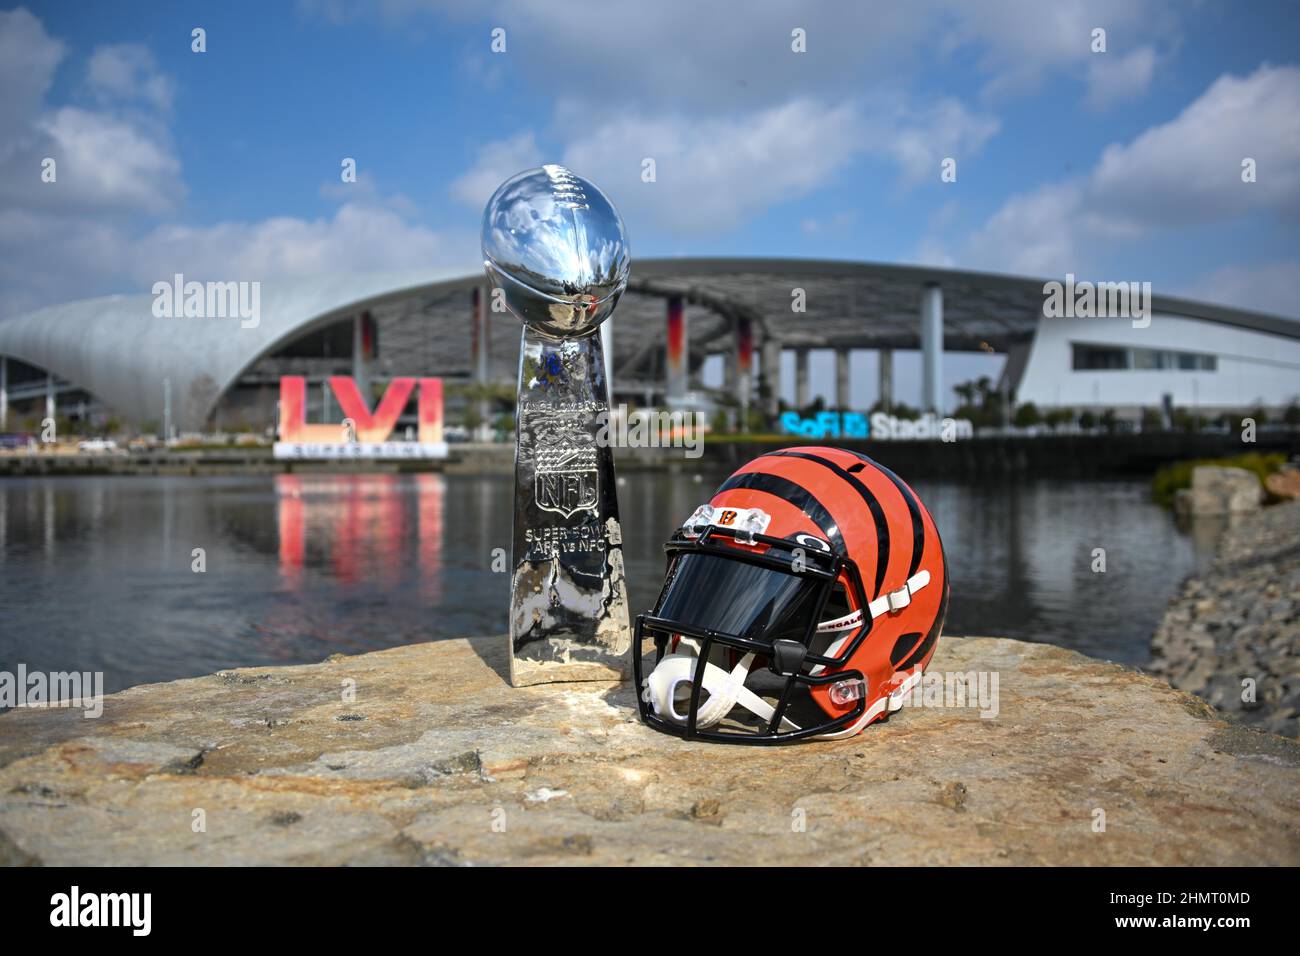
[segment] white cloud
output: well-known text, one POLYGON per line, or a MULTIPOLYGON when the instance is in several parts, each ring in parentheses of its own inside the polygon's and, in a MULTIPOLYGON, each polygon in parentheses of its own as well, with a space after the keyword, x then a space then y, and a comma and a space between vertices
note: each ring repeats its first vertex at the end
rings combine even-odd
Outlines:
POLYGON ((100 102, 141 100, 159 110, 170 110, 173 100, 173 87, 170 79, 159 71, 153 55, 146 47, 136 44, 102 45, 91 54, 87 66, 87 83, 92 93, 100 102))
MULTIPOLYGON (((1108 48, 1122 37, 1131 36, 1175 38, 1177 33, 1176 6, 1161 0, 1054 0, 1048 4, 1039 0, 984 0, 956 5, 939 21, 955 20, 943 35, 945 45, 952 50, 967 48, 974 52, 981 70, 988 78, 984 90, 985 96, 996 97, 1033 92, 1053 73, 1088 74, 1089 81, 1103 58, 1113 66, 1116 52, 1093 53, 1091 32, 1098 27, 1107 30, 1108 48)), ((1130 72, 1139 68, 1141 60, 1126 64, 1130 72)))
POLYGON ((1244 78, 1225 74, 1172 121, 1147 130, 1130 143, 1108 145, 1091 177, 1090 197, 1112 216, 1124 217, 1142 226, 1170 226, 1221 221, 1255 209, 1300 214, 1300 68, 1263 66, 1244 78), (1243 184, 1241 162, 1247 156, 1257 161, 1258 182, 1243 184))
POLYGON ((255 222, 226 222, 200 228, 157 219, 178 209, 185 190, 180 163, 172 148, 167 123, 173 88, 146 50, 133 46, 100 47, 91 53, 86 65, 86 89, 97 108, 47 105, 45 97, 65 50, 30 13, 22 10, 0 14, 0 75, 6 95, 0 99, 0 305, 0 320, 47 304, 111 292, 146 291, 155 280, 180 272, 198 279, 254 279, 423 267, 462 266, 468 271, 477 268, 475 236, 436 232, 414 221, 415 206, 403 196, 382 197, 369 175, 348 189, 324 187, 322 192, 342 203, 332 215, 313 219, 277 217, 255 222), (48 155, 57 161, 57 182, 41 182, 41 159, 48 155))
POLYGON ((1223 267, 1191 283, 1181 294, 1191 298, 1290 316, 1300 316, 1300 297, 1296 294, 1300 286, 1300 260, 1290 259, 1257 264, 1245 264, 1223 267))
POLYGON ((473 269, 478 260, 463 250, 475 248, 405 219, 399 213, 379 205, 346 203, 330 218, 307 220, 294 217, 277 217, 252 223, 228 222, 206 228, 164 224, 135 242, 128 272, 142 284, 178 271, 198 278, 253 279, 391 270, 461 264, 473 269))
POLYGON ((304 13, 338 25, 363 18, 408 31, 420 17, 448 18, 482 27, 482 52, 487 50, 489 26, 506 29, 509 62, 552 96, 578 99, 603 117, 630 105, 647 112, 668 101, 682 109, 715 112, 752 108, 790 97, 837 98, 845 91, 924 73, 939 59, 973 58, 989 97, 1031 92, 1053 73, 1085 78, 1094 27, 1105 27, 1114 38, 1140 36, 1176 42, 1178 6, 1167 0, 910 0, 906 3, 846 3, 841 0, 752 0, 741 6, 692 0, 487 0, 372 0, 367 4, 345 6, 337 0, 299 0, 304 13), (806 31, 806 53, 791 51, 791 32, 796 28, 806 31))
POLYGON ((1088 92, 1086 99, 1089 106, 1096 110, 1103 110, 1121 101, 1140 97, 1147 92, 1155 72, 1157 57, 1155 50, 1149 46, 1143 46, 1123 56, 1108 53, 1093 56, 1089 62, 1087 77, 1088 92))
POLYGON ((56 70, 66 52, 65 44, 47 34, 42 23, 27 10, 21 8, 11 11, 0 11, 0 89, 4 91, 0 99, 0 156, 9 151, 39 112, 56 70))
POLYGON ((511 138, 486 144, 480 148, 474 166, 451 183, 450 192, 453 198, 473 208, 481 210, 499 185, 514 174, 539 165, 546 161, 533 133, 529 131, 524 131, 511 138))
MULTIPOLYGON (((45 140, 41 148, 57 161, 57 182, 32 185, 32 199, 47 199, 58 206, 92 207, 157 213, 171 209, 183 189, 180 179, 180 163, 163 138, 151 136, 141 127, 106 114, 91 112, 74 107, 63 107, 41 118, 35 125, 45 140)), ((22 178, 35 180, 40 166, 38 161, 22 178)))
MULTIPOLYGON (((800 98, 776 106, 730 116, 699 117, 629 114, 588 125, 582 137, 569 137, 561 162, 618 195, 621 211, 671 232, 708 235, 725 232, 772 207, 802 198, 830 184, 850 162, 863 156, 874 156, 894 163, 905 186, 939 174, 939 160, 948 155, 969 156, 978 151, 998 127, 992 117, 970 113, 955 100, 945 99, 933 104, 910 105, 901 99, 879 96, 867 107, 851 102, 832 104, 800 98), (644 182, 641 175, 647 158, 655 162, 655 182, 644 182)), ((507 176, 544 160, 531 132, 483 147, 474 166, 451 185, 453 196, 478 209, 507 176)), ((558 138, 568 129, 577 108, 572 103, 560 106, 555 124, 558 138)))
POLYGON ((689 119, 681 117, 648 118, 628 116, 589 130, 566 148, 563 163, 618 195, 623 213, 675 231, 707 234, 725 231, 772 205, 802 197, 825 185, 863 147, 861 118, 849 103, 831 106, 800 100, 740 118, 689 119), (656 182, 642 182, 642 163, 647 157, 655 161, 656 182))
POLYGON ((1084 272, 1079 263, 1078 219, 1083 215, 1080 205, 1083 192, 1080 184, 1072 182, 1046 186, 1014 197, 1006 203, 966 242, 966 256, 960 257, 974 265, 1006 272, 1033 275, 1059 274, 1068 271, 1084 272))
POLYGON ((8 210, 0 215, 0 320, 44 305, 114 291, 146 291, 153 282, 180 272, 199 281, 264 280, 282 277, 424 268, 461 267, 470 272, 479 267, 476 236, 434 232, 381 205, 345 203, 330 217, 307 220, 294 217, 277 217, 255 222, 226 222, 204 227, 164 223, 141 232, 127 225, 90 217, 8 210))
POLYGON ((871 121, 865 133, 877 147, 890 155, 897 163, 905 183, 915 184, 924 180, 938 178, 942 159, 950 157, 958 160, 958 170, 962 159, 978 152, 999 128, 999 122, 989 115, 971 113, 955 99, 945 98, 929 106, 907 105, 897 101, 889 116, 871 121))
POLYGON ((1176 118, 1147 130, 1128 143, 1108 145, 1095 167, 1084 177, 1049 183, 1010 198, 982 227, 956 246, 929 236, 920 246, 932 261, 947 256, 966 266, 1042 275, 1085 274, 1119 244, 1145 240, 1162 231, 1193 225, 1225 224, 1253 214, 1285 217, 1293 221, 1300 212, 1300 68, 1264 66, 1246 77, 1222 76, 1176 118), (1258 182, 1243 183, 1241 161, 1246 155, 1257 160, 1258 182))
MULTIPOLYGON (((129 117, 108 106, 94 111, 72 106, 50 109, 43 100, 64 54, 64 44, 50 37, 41 22, 23 9, 0 14, 0 87, 6 91, 0 102, 0 199, 7 205, 30 209, 73 209, 155 213, 171 208, 183 193, 179 166, 164 128, 149 111, 135 110, 129 117), (42 181, 43 161, 48 158, 55 160, 56 181, 42 181)), ((134 47, 108 47, 92 52, 88 74, 92 89, 103 98, 122 97, 153 107, 169 84, 152 68, 152 60, 134 47)))

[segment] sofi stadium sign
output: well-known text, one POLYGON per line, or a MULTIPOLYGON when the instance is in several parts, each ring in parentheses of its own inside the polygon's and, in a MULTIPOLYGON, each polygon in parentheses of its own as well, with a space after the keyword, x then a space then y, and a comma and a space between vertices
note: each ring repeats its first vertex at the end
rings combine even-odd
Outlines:
POLYGON ((280 403, 279 439, 274 446, 275 458, 393 459, 442 458, 448 453, 443 434, 443 396, 441 379, 400 377, 391 380, 373 413, 353 379, 345 376, 333 376, 327 381, 344 417, 339 424, 310 424, 306 422, 307 392, 306 379, 300 376, 285 376, 280 379, 280 403), (416 390, 417 432, 412 440, 388 440, 416 390))
POLYGON ((869 416, 861 413, 827 411, 805 418, 792 410, 781 415, 782 432, 786 434, 820 439, 830 437, 886 440, 937 439, 948 441, 974 437, 973 423, 964 419, 941 418, 929 412, 916 419, 905 419, 883 412, 876 412, 869 416))

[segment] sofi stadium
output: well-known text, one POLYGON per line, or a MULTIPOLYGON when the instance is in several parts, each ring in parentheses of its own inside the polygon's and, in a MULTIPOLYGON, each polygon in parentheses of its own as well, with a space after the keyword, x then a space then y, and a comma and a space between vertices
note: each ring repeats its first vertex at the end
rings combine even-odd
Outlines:
MULTIPOLYGON (((997 390, 1043 409, 1096 410, 1136 419, 1147 408, 1173 405, 1207 416, 1250 408, 1277 410, 1294 404, 1300 391, 1300 321, 1132 290, 1121 304, 1112 286, 1088 299, 1086 284, 948 270, 838 261, 678 258, 635 261, 629 290, 606 331, 616 400, 644 406, 741 405, 774 421, 783 404, 800 409, 811 405, 810 355, 824 349, 819 366, 834 369, 834 384, 816 382, 830 407, 851 408, 853 370, 872 362, 876 403, 888 409, 893 401, 896 352, 920 355, 922 409, 944 412, 956 403, 943 386, 944 355, 974 351, 1004 356, 997 390), (723 367, 720 381, 704 385, 705 363, 723 367)), ((94 430, 115 422, 150 431, 265 430, 275 423, 281 378, 299 375, 307 381, 308 416, 317 421, 338 420, 325 384, 331 376, 349 376, 372 396, 394 377, 439 376, 472 403, 494 386, 509 397, 517 373, 519 325, 511 316, 492 312, 482 276, 421 272, 264 281, 239 300, 238 289, 216 286, 217 309, 211 284, 201 284, 193 302, 180 276, 147 292, 71 302, 0 321, 0 432, 58 415, 94 430)))

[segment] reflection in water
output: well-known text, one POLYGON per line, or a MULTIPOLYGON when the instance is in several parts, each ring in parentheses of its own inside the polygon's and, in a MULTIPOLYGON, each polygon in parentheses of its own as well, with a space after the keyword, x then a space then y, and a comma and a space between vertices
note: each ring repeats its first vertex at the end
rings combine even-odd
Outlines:
MULTIPOLYGON (((0 483, 0 669, 104 670, 106 690, 244 665, 303 662, 417 641, 505 631, 509 575, 492 570, 494 549, 510 549, 513 489, 511 478, 421 475, 301 475, 193 478, 122 477, 13 479, 0 483), (205 551, 206 572, 191 570, 195 548, 205 551)), ((948 633, 987 634, 1048 641, 1136 665, 1147 659, 1149 636, 1173 591, 1214 543, 1178 532, 1169 516, 1150 504, 1143 483, 1036 483, 984 486, 920 481, 915 487, 935 515, 948 553, 953 591, 948 633), (1090 570, 1096 548, 1106 549, 1106 573, 1090 570)), ((721 475, 627 473, 619 482, 628 578, 634 610, 649 608, 664 574, 662 544, 672 528, 705 500, 721 475)))

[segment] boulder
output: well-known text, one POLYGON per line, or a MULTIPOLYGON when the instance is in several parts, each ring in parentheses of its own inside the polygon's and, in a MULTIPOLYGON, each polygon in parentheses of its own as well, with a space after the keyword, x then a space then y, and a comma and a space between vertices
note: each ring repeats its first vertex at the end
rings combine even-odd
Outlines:
POLYGON ((1191 516, 1236 514, 1258 510, 1263 498, 1263 491, 1258 478, 1254 473, 1242 468, 1201 465, 1193 469, 1191 488, 1178 491, 1175 497, 1175 508, 1178 513, 1191 516))
POLYGON ((1207 705, 1155 678, 1052 646, 997 639, 943 639, 929 674, 941 692, 945 675, 986 676, 997 697, 969 707, 928 694, 853 740, 758 748, 689 743, 653 732, 636 720, 631 685, 605 682, 509 688, 503 637, 419 644, 304 666, 248 669, 134 688, 106 698, 102 717, 87 720, 80 710, 19 710, 0 716, 0 861, 12 864, 881 864, 1300 864, 1300 746, 1289 740, 1222 722, 1207 705))
POLYGON ((1276 498, 1293 500, 1300 499, 1300 467, 1293 465, 1285 465, 1278 471, 1267 476, 1265 480, 1265 488, 1276 498))

